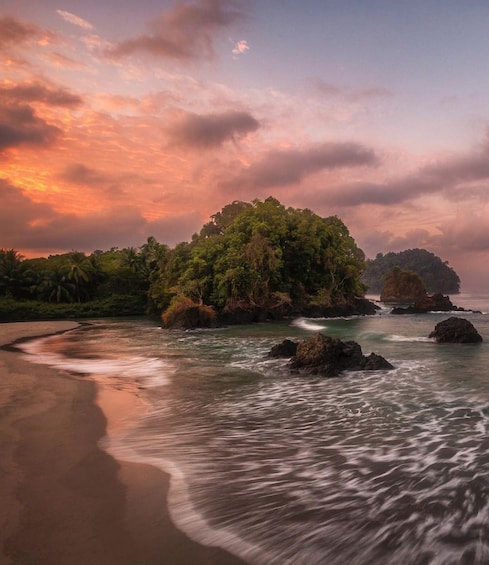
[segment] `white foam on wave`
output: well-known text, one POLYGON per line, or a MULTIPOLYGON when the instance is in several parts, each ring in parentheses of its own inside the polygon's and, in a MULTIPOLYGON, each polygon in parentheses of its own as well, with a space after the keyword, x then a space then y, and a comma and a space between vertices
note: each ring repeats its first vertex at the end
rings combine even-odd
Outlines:
POLYGON ((225 526, 217 529, 212 526, 197 509, 191 500, 184 472, 173 462, 164 458, 145 455, 140 454, 130 447, 125 439, 106 436, 100 443, 101 447, 115 458, 126 461, 147 464, 162 470, 169 475, 168 510, 174 524, 194 541, 203 545, 219 547, 255 565, 285 565, 281 559, 257 545, 251 544, 225 526))
POLYGON ((309 319, 301 317, 296 319, 292 322, 292 325, 310 331, 318 331, 322 330, 327 329, 328 325, 317 324, 319 323, 314 322, 309 319))
POLYGON ((385 341, 400 342, 413 342, 411 343, 420 342, 433 343, 435 339, 421 336, 406 336, 395 334, 391 334, 384 337, 385 341))
POLYGON ((159 358, 130 355, 114 358, 88 358, 66 357, 60 354, 47 350, 45 344, 48 338, 42 338, 36 340, 25 342, 18 346, 26 355, 27 360, 34 363, 48 365, 74 374, 89 375, 94 378, 101 377, 110 377, 143 379, 146 387, 151 388, 168 384, 170 375, 174 373, 175 369, 171 364, 159 358))

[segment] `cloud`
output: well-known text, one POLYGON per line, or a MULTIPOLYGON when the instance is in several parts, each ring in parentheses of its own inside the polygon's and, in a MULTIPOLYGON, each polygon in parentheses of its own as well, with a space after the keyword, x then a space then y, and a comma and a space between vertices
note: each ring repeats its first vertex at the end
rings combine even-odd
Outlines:
POLYGON ((90 30, 94 29, 94 27, 91 23, 84 19, 70 12, 58 9, 56 12, 60 16, 66 21, 81 28, 85 29, 90 30))
POLYGON ((83 63, 70 58, 62 54, 56 52, 52 52, 47 55, 49 62, 54 66, 58 68, 76 70, 86 68, 86 65, 83 63))
POLYGON ((243 54, 250 50, 250 48, 246 40, 239 40, 235 45, 232 51, 233 55, 238 55, 243 54))
POLYGON ((160 241, 172 245, 188 239, 192 232, 196 232, 202 223, 198 213, 194 211, 152 221, 146 221, 134 207, 117 207, 98 213, 92 213, 82 216, 71 214, 61 214, 48 204, 35 203, 20 189, 12 184, 6 179, 0 179, 0 200, 4 203, 0 209, 0 240, 4 247, 30 251, 31 253, 62 252, 74 249, 90 252, 96 249, 108 249, 114 246, 136 246, 142 244, 150 234, 160 241))
POLYGON ((38 114, 31 104, 40 103, 45 105, 72 109, 79 106, 84 102, 80 97, 65 89, 43 84, 36 82, 28 82, 15 85, 4 83, 0 85, 0 152, 5 149, 21 145, 42 145, 52 142, 61 131, 58 127, 50 124, 38 114))
POLYGON ((58 176, 58 178, 64 181, 80 185, 94 186, 95 187, 105 185, 111 180, 108 176, 100 172, 81 163, 72 163, 74 164, 67 165, 63 171, 58 176))
POLYGON ((329 170, 341 167, 373 166, 377 164, 378 160, 374 152, 366 146, 356 143, 337 143, 331 142, 311 146, 305 150, 296 149, 278 150, 268 151, 261 160, 242 170, 238 175, 222 184, 222 188, 264 188, 286 186, 299 183, 309 175, 324 170, 329 170))
POLYGON ((119 170, 117 173, 108 173, 78 162, 69 164, 56 176, 56 178, 70 185, 74 185, 81 186, 85 188, 95 188, 98 196, 105 195, 113 202, 116 197, 127 195, 128 186, 133 185, 139 186, 143 184, 146 185, 150 182, 147 178, 133 173, 119 170))
POLYGON ((24 44, 33 43, 47 43, 54 39, 54 33, 43 29, 33 24, 22 21, 9 16, 0 17, 0 52, 10 48, 16 48, 24 44))
POLYGON ((177 119, 167 130, 173 144, 181 146, 201 148, 206 148, 217 147, 229 140, 234 140, 239 137, 255 131, 260 127, 259 123, 251 114, 241 111, 231 111, 218 114, 196 115, 198 114, 188 113, 177 119))
POLYGON ((332 83, 325 82, 321 80, 317 80, 315 83, 315 88, 319 93, 328 97, 336 97, 345 99, 352 102, 375 98, 383 98, 392 96, 392 92, 384 87, 376 86, 361 88, 356 88, 340 87, 332 83))
POLYGON ((42 84, 38 82, 27 82, 14 85, 8 84, 0 84, 0 103, 5 103, 6 100, 16 104, 38 102, 48 105, 70 108, 80 106, 83 102, 82 98, 66 89, 42 84))
POLYGON ((389 205, 398 204, 432 194, 441 193, 448 199, 454 201, 463 201, 469 197, 473 199, 480 197, 487 190, 489 181, 489 141, 472 153, 450 157, 435 163, 424 166, 414 173, 386 182, 355 182, 325 189, 324 198, 330 203, 342 206, 357 206, 365 204, 389 205), (482 181, 482 185, 474 187, 472 183, 482 181))
POLYGON ((109 57, 117 58, 138 53, 185 61, 213 58, 213 47, 214 35, 220 30, 231 26, 245 17, 244 13, 239 7, 239 3, 222 0, 201 0, 194 3, 184 3, 178 4, 159 17, 148 23, 148 31, 136 37, 121 41, 105 51, 109 57))
POLYGON ((26 144, 29 145, 43 145, 52 141, 60 131, 57 127, 50 125, 37 115, 31 107, 27 105, 4 105, 0 107, 0 152, 8 148, 26 144))

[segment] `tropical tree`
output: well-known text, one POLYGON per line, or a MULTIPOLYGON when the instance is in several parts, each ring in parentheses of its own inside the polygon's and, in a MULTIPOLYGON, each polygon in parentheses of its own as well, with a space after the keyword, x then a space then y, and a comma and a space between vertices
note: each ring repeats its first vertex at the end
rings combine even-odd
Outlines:
POLYGON ((19 298, 29 293, 29 286, 33 283, 32 274, 28 272, 23 261, 24 257, 14 249, 0 249, 0 295, 2 295, 14 298, 19 298))
POLYGON ((68 278, 74 283, 76 300, 79 304, 83 293, 86 298, 88 294, 86 288, 90 280, 91 270, 91 265, 84 253, 76 251, 73 251, 68 254, 69 268, 68 278))
POLYGON ((54 302, 58 303, 67 302, 73 302, 76 297, 76 286, 70 278, 67 270, 64 270, 59 267, 49 270, 45 275, 45 277, 41 286, 41 295, 49 302, 54 302))
POLYGON ((435 293, 450 294, 460 292, 460 278, 451 266, 433 253, 424 249, 414 248, 395 253, 391 252, 384 254, 380 253, 373 259, 366 260, 366 269, 362 276, 362 280, 368 287, 370 292, 377 293, 381 291, 388 275, 395 266, 405 270, 415 272, 421 277, 426 287, 427 292, 431 294, 435 293))

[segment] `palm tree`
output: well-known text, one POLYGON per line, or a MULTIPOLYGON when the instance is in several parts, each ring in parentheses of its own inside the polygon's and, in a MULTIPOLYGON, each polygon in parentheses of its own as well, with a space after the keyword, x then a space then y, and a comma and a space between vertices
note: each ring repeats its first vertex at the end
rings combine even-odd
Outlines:
POLYGON ((81 301, 81 291, 84 290, 83 286, 90 281, 89 266, 87 258, 83 252, 72 251, 68 256, 70 268, 68 278, 74 282, 75 287, 76 299, 79 304, 81 301))
POLYGON ((0 249, 0 294, 12 297, 15 297, 24 286, 24 276, 23 256, 13 249, 0 249))
POLYGON ((140 273, 143 263, 141 256, 138 251, 135 247, 130 247, 122 249, 120 257, 120 262, 121 266, 126 268, 135 273, 140 273))
POLYGON ((48 272, 45 277, 42 284, 42 290, 45 297, 46 295, 48 302, 72 302, 75 295, 76 289, 75 284, 70 281, 68 273, 64 272, 59 268, 57 268, 48 272))

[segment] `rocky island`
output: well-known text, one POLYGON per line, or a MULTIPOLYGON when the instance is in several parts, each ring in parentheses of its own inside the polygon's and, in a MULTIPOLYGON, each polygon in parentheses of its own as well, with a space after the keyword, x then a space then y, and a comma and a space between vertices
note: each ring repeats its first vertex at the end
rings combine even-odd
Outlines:
POLYGON ((337 377, 344 371, 389 370, 395 368, 386 359, 375 353, 365 356, 359 344, 353 341, 345 341, 319 333, 303 341, 296 343, 287 339, 270 350, 269 357, 290 357, 289 370, 328 377, 337 377))

